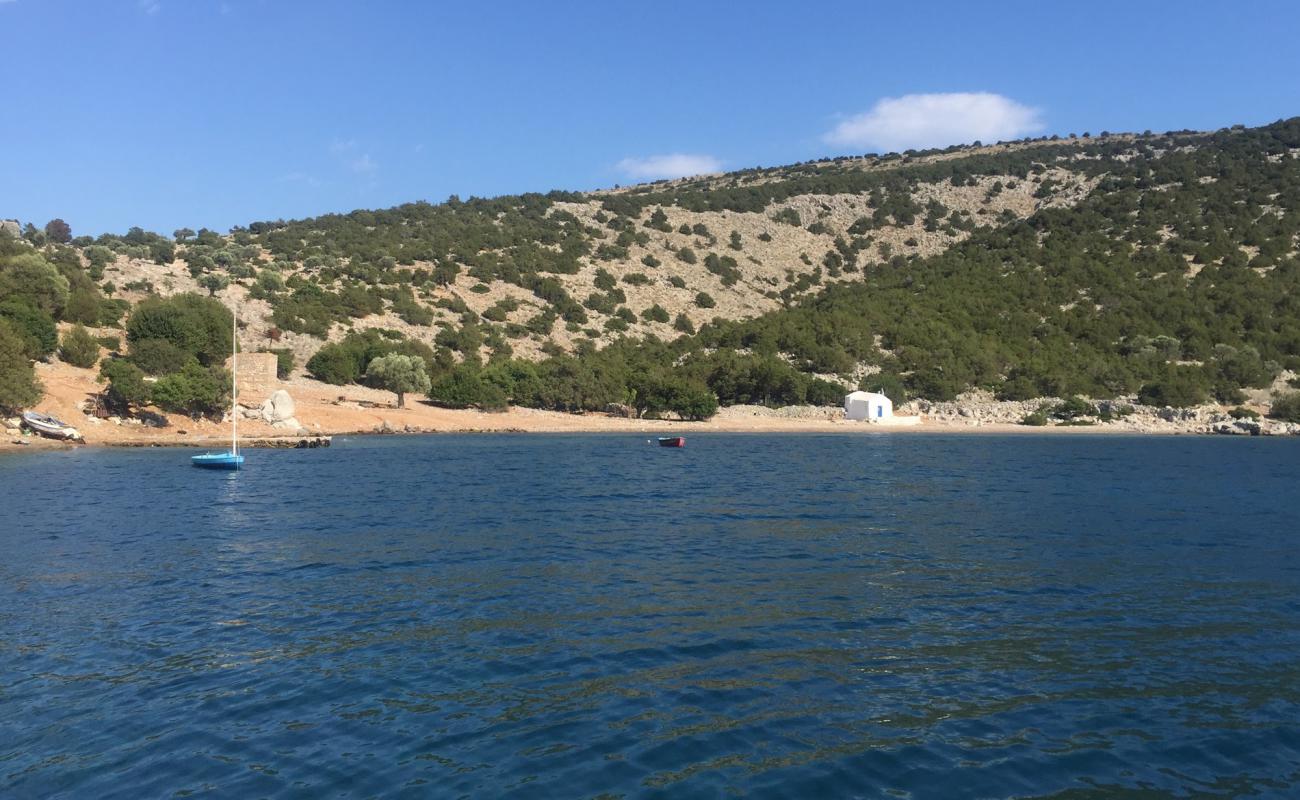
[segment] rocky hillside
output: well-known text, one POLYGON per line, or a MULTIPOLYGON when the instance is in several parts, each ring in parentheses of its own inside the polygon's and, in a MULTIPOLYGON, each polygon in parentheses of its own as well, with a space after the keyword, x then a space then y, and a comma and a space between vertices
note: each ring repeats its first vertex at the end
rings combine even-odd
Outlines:
POLYGON ((433 398, 454 405, 526 404, 558 409, 589 408, 670 392, 708 392, 723 404, 827 402, 847 387, 860 386, 940 402, 977 388, 1010 402, 1042 397, 1139 398, 1153 405, 1267 403, 1300 369, 1300 121, 1290 120, 1262 128, 1042 140, 830 160, 585 193, 568 192, 424 203, 295 221, 262 221, 224 233, 183 230, 168 238, 142 231, 71 242, 84 269, 122 309, 149 296, 208 291, 240 307, 243 347, 291 353, 294 371, 337 383, 358 380, 369 358, 398 346, 425 359, 434 379, 433 398))
POLYGON ((501 349, 534 361, 558 347, 571 352, 583 342, 604 345, 623 337, 675 337, 717 319, 740 320, 779 309, 832 283, 860 281, 867 272, 893 260, 936 255, 980 230, 1028 218, 1040 209, 1073 205, 1096 188, 1098 151, 1129 159, 1141 151, 1130 136, 970 148, 893 158, 857 158, 639 186, 583 195, 569 193, 405 206, 290 222, 261 222, 220 237, 204 232, 179 236, 170 263, 130 256, 131 244, 104 273, 133 302, 150 293, 198 291, 205 276, 225 276, 233 285, 227 296, 243 303, 247 347, 264 346, 270 333, 280 347, 292 348, 301 367, 326 340, 337 340, 351 330, 383 327, 435 346, 463 344, 452 335, 471 324, 481 340, 476 353, 485 360, 501 349), (326 310, 338 296, 359 288, 370 296, 326 310))

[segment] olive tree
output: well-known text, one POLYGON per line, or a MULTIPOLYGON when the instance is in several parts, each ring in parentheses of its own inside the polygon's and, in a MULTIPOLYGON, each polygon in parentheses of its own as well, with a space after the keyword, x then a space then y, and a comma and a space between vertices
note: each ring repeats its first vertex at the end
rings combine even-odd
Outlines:
POLYGON ((213 274, 206 274, 198 278, 197 282, 200 287, 206 289, 209 297, 215 296, 216 292, 226 288, 229 284, 229 280, 225 275, 213 274))
POLYGON ((397 394, 397 406, 404 409, 404 396, 408 392, 428 393, 431 387, 431 381, 422 358, 394 353, 373 359, 369 364, 366 371, 366 378, 382 388, 397 394))

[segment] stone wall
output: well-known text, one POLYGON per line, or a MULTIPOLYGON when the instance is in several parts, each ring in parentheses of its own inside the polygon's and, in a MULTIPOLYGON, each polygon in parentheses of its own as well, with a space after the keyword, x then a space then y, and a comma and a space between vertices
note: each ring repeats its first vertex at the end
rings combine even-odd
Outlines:
MULTIPOLYGON (((279 387, 279 381, 277 377, 277 360, 275 355, 270 353, 241 353, 238 362, 238 373, 236 377, 240 405, 253 405, 258 404, 270 397, 279 387)), ((230 369, 230 361, 225 365, 230 369)))

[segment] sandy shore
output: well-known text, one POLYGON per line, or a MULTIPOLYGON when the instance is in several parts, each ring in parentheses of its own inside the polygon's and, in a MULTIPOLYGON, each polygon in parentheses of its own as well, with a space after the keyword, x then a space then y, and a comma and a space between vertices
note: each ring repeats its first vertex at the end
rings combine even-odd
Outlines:
MULTIPOLYGON (((305 379, 293 379, 282 384, 296 402, 296 418, 306 433, 278 429, 260 421, 247 420, 240 423, 241 440, 375 433, 385 430, 397 433, 506 432, 564 433, 595 432, 686 435, 708 432, 841 434, 850 435, 1000 434, 1033 435, 1167 435, 1191 432, 1171 426, 1168 430, 1148 430, 1121 423, 1079 427, 1036 427, 971 420, 935 420, 923 416, 919 426, 884 426, 832 418, 833 410, 818 418, 787 416, 749 407, 726 408, 706 423, 631 419, 595 413, 571 414, 516 407, 502 412, 442 409, 410 398, 406 408, 396 408, 392 393, 359 386, 338 387, 305 379)), ((103 387, 95 381, 95 371, 58 363, 37 365, 47 394, 36 410, 49 413, 80 429, 87 445, 222 447, 229 439, 229 425, 207 420, 194 420, 181 415, 167 415, 166 427, 151 427, 132 420, 101 420, 84 414, 80 407, 103 387)), ((6 430, 0 441, 0 449, 8 449, 43 448, 72 446, 6 430)))

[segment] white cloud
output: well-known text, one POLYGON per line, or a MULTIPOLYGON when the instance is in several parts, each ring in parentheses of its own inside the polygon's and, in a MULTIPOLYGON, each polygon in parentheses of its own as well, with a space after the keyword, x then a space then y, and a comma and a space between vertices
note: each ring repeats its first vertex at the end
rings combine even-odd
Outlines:
POLYGON ((631 178, 651 180, 665 178, 675 178, 717 172, 721 170, 722 164, 718 159, 708 155, 678 154, 668 154, 637 158, 626 158, 617 163, 617 169, 631 178))
POLYGON ((998 94, 980 92, 976 93, 951 93, 913 94, 879 100, 869 111, 845 119, 823 137, 829 144, 885 151, 934 148, 977 141, 990 142, 1020 138, 1044 129, 1039 111, 998 94))
POLYGON ((150 15, 156 14, 161 8, 161 3, 156 0, 139 0, 138 7, 143 13, 150 15))

